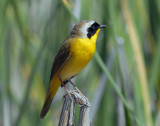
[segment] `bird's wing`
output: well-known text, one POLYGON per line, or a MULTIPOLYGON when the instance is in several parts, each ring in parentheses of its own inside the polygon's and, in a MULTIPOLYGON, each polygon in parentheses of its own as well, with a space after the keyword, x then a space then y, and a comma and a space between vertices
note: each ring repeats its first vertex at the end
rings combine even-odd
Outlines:
POLYGON ((64 64, 69 58, 69 54, 70 46, 69 42, 65 42, 67 41, 63 42, 63 43, 60 48, 57 55, 56 56, 53 63, 50 77, 50 83, 52 79, 52 78, 61 68, 64 64))

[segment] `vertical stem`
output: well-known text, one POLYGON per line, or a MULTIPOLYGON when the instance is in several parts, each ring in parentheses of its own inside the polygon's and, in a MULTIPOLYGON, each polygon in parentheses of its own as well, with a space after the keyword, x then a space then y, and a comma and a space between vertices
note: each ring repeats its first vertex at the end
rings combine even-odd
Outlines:
POLYGON ((91 125, 90 122, 91 124, 90 119, 89 117, 91 116, 89 116, 90 112, 90 107, 89 107, 85 105, 81 107, 79 115, 78 126, 90 126, 91 125))
POLYGON ((132 19, 130 15, 129 9, 128 8, 126 4, 127 4, 127 1, 125 0, 121 0, 122 11, 124 16, 125 21, 128 28, 128 32, 131 42, 133 49, 133 51, 135 55, 136 64, 137 66, 137 70, 139 78, 142 94, 144 108, 146 119, 146 125, 149 126, 153 126, 152 121, 150 109, 150 101, 148 89, 147 83, 146 72, 145 66, 141 50, 137 34, 136 33, 136 29, 134 27, 132 19))
POLYGON ((5 50, 4 48, 4 63, 5 67, 4 71, 5 70, 4 74, 5 74, 4 84, 3 87, 4 85, 3 89, 5 90, 2 90, 3 106, 3 114, 4 118, 3 122, 4 120, 3 125, 6 126, 10 126, 10 111, 9 100, 8 95, 9 89, 8 91, 10 84, 9 85, 10 81, 10 43, 11 45, 10 40, 10 28, 8 28, 6 34, 7 39, 4 46, 5 50))

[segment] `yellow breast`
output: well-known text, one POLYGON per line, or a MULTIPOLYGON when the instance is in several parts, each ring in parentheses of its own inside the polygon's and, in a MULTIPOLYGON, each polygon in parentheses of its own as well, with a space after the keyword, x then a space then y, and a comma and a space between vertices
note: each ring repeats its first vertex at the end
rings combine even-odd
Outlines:
POLYGON ((96 44, 97 35, 98 33, 96 34, 89 39, 90 38, 76 38, 72 40, 70 50, 70 57, 58 73, 58 77, 59 76, 64 80, 68 79, 77 74, 86 66, 93 56, 94 52, 95 52, 96 44))
POLYGON ((84 62, 86 62, 86 60, 90 60, 93 55, 93 54, 95 51, 96 44, 89 39, 83 38, 78 38, 76 39, 75 39, 71 46, 70 51, 70 55, 72 56, 77 60, 84 62))

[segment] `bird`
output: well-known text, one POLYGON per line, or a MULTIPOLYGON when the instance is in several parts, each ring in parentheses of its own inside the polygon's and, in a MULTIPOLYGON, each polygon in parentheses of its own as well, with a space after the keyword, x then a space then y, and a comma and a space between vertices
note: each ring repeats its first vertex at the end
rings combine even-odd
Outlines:
POLYGON ((61 85, 65 87, 65 84, 69 81, 81 71, 89 62, 93 56, 94 53, 96 48, 96 42, 99 31, 103 28, 106 28, 106 25, 101 25, 96 22, 92 20, 84 20, 74 26, 69 35, 61 45, 59 50, 56 56, 55 57, 52 67, 50 77, 50 81, 49 88, 47 92, 45 100, 40 113, 40 118, 43 119, 46 115, 48 112, 51 105, 53 99, 57 91, 60 86, 61 85))

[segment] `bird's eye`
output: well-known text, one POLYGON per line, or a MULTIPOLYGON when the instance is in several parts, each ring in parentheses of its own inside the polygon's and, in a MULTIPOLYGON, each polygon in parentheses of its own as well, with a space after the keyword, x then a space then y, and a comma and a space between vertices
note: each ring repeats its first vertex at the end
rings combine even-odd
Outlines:
POLYGON ((95 26, 92 26, 92 29, 95 29, 95 26))
POLYGON ((90 38, 95 34, 98 29, 100 25, 99 24, 95 22, 95 23, 90 26, 87 30, 88 32, 87 36, 89 37, 87 38, 90 38))

